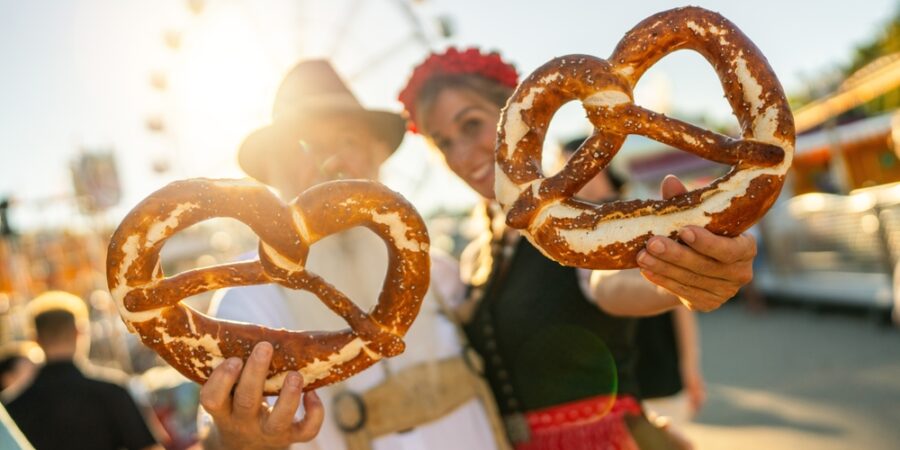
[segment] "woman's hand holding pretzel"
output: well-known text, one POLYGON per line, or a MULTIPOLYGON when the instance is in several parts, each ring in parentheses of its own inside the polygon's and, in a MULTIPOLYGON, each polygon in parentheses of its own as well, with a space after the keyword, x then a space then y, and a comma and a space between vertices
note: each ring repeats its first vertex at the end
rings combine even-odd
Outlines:
MULTIPOLYGON (((745 233, 733 238, 716 235, 702 227, 690 226, 680 231, 678 241, 657 235, 650 239, 645 249, 638 254, 638 262, 642 275, 648 280, 679 298, 682 303, 691 310, 707 312, 716 309, 736 294, 740 287, 751 281, 753 276, 752 263, 756 253, 756 244, 753 237, 745 233)), ((686 191, 684 186, 676 177, 670 176, 663 181, 661 188, 663 198, 667 199, 686 191)))

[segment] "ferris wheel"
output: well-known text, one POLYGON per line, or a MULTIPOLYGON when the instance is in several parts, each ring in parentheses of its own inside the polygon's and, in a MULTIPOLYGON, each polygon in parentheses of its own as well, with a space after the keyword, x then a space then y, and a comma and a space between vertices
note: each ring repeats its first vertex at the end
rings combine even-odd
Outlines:
POLYGON ((310 58, 327 58, 350 85, 365 106, 396 109, 395 97, 410 69, 430 50, 453 33, 450 19, 432 13, 428 2, 407 0, 307 0, 299 1, 273 0, 260 1, 238 0, 186 0, 181 7, 184 18, 179 25, 161 30, 161 44, 166 48, 167 60, 160 68, 150 68, 149 83, 159 99, 147 112, 146 129, 157 142, 158 149, 152 163, 152 170, 158 174, 173 177, 196 176, 198 167, 206 173, 220 173, 223 168, 233 168, 233 155, 241 139, 254 128, 269 120, 273 95, 282 76, 298 61, 310 58))

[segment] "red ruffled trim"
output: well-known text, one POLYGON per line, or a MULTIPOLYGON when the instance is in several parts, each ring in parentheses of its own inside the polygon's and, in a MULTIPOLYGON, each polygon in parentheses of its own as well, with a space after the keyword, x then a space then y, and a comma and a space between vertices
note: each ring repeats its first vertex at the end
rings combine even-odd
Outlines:
POLYGON ((639 404, 633 397, 627 396, 616 398, 608 396, 600 396, 526 413, 526 418, 531 430, 531 442, 516 444, 516 450, 639 450, 624 420, 626 415, 638 415, 642 413, 639 404))
POLYGON ((518 82, 518 74, 513 66, 503 61, 497 53, 482 53, 476 48, 470 48, 462 51, 452 47, 441 53, 433 53, 422 63, 414 69, 406 86, 400 93, 398 98, 403 104, 406 111, 408 122, 408 129, 413 132, 417 132, 414 120, 415 115, 414 104, 419 92, 426 83, 435 76, 458 74, 476 74, 510 87, 515 88, 518 82))

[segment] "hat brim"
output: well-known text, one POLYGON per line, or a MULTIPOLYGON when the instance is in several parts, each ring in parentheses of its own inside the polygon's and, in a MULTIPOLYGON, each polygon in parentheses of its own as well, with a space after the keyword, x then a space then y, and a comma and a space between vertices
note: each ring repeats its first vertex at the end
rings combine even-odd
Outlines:
POLYGON ((252 132, 242 143, 238 152, 238 162, 243 171, 250 176, 266 184, 271 178, 270 170, 279 166, 276 162, 289 152, 300 150, 296 141, 296 129, 312 119, 321 120, 331 116, 338 116, 342 117, 353 116, 368 124, 374 135, 388 145, 392 153, 399 147, 405 135, 406 129, 406 120, 398 114, 391 112, 353 108, 346 110, 332 110, 308 113, 293 119, 288 124, 284 121, 271 124, 252 132))

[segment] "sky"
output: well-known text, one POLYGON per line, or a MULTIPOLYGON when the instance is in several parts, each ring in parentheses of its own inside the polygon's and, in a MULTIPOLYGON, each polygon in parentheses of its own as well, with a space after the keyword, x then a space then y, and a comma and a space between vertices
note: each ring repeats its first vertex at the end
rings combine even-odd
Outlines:
MULTIPOLYGON (((431 49, 454 45, 498 50, 525 75, 553 57, 576 52, 606 57, 627 30, 649 15, 684 3, 646 0, 626 2, 557 0, 552 2, 514 2, 494 0, 423 0, 399 6, 392 0, 289 1, 285 0, 207 0, 201 15, 190 13, 186 1, 86 0, 0 0, 0 195, 17 198, 12 221, 22 229, 88 223, 75 215, 70 201, 62 200, 72 193, 68 164, 81 150, 111 149, 116 157, 124 192, 122 204, 103 218, 114 221, 146 195, 173 179, 192 177, 241 177, 234 155, 244 135, 267 123, 278 81, 299 58, 329 55, 367 107, 399 110, 395 97, 413 66, 431 49), (434 23, 443 16, 455 31, 449 40, 439 37, 434 23), (147 119, 163 117, 166 132, 152 132, 146 127, 147 119), (166 74, 166 90, 155 89, 149 82, 153 73, 166 74), (167 46, 164 37, 176 31, 181 39, 177 51, 167 46), (170 168, 164 174, 153 171, 164 163, 170 168)), ((764 53, 788 93, 803 87, 805 80, 847 61, 854 46, 870 37, 898 6, 895 0, 821 1, 756 0, 752 2, 695 0, 694 4, 718 11, 738 25, 764 53)), ((711 67, 696 53, 677 52, 650 69, 636 89, 636 102, 657 109, 730 121, 728 108, 711 67)), ((406 195, 426 213, 442 207, 457 208, 474 201, 474 195, 443 170, 418 136, 410 136, 383 169, 384 182, 406 195)), ((588 130, 577 104, 565 106, 551 125, 551 139, 564 139, 588 130)))

